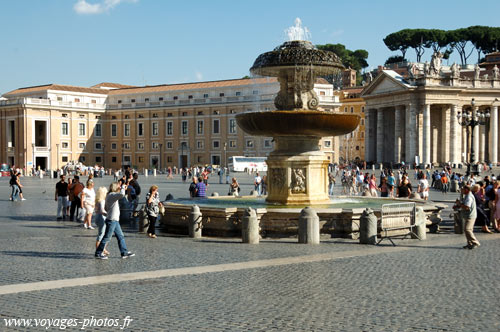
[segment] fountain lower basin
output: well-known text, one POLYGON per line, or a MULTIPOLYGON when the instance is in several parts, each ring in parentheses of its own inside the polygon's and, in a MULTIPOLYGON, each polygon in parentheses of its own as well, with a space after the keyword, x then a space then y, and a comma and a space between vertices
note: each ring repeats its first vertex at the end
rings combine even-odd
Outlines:
POLYGON ((337 136, 349 133, 356 129, 361 118, 357 115, 334 113, 329 111, 313 110, 298 110, 290 111, 276 110, 274 111, 250 112, 238 114, 236 117, 238 124, 246 133, 257 136, 309 136, 314 137, 337 136))
MULTIPOLYGON (((250 207, 254 208, 260 221, 261 233, 266 236, 276 236, 281 237, 296 236, 298 232, 298 220, 301 210, 307 205, 284 205, 267 203, 264 197, 254 197, 250 196, 238 197, 227 196, 202 199, 178 199, 168 202, 165 207, 166 211, 160 221, 168 233, 188 234, 188 220, 192 206, 198 205, 202 214, 203 230, 203 235, 226 236, 241 236, 241 223, 245 208, 250 207)), ((446 206, 442 204, 415 200, 386 198, 340 197, 323 204, 318 204, 313 207, 320 219, 321 233, 328 234, 334 237, 357 238, 359 234, 359 223, 361 215, 367 207, 371 207, 379 218, 383 204, 398 203, 414 202, 423 208, 427 217, 427 223, 431 231, 437 230, 437 225, 441 221, 440 212, 446 206)))

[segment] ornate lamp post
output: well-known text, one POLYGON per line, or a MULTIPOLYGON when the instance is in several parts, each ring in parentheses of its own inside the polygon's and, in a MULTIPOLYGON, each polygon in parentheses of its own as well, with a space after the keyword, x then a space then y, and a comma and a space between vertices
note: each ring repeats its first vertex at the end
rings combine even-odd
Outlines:
MULTIPOLYGON (((472 97, 471 104, 471 108, 463 112, 458 112, 457 117, 459 124, 463 127, 465 127, 470 134, 471 140, 470 138, 471 145, 469 162, 467 166, 467 175, 471 175, 471 167, 475 161, 474 140, 474 128, 479 125, 485 125, 490 115, 489 109, 482 111, 477 110, 475 106, 475 101, 472 97)), ((477 173, 476 168, 473 173, 477 173)))
POLYGON ((158 167, 161 172, 162 160, 162 156, 163 152, 162 148, 163 144, 161 143, 159 144, 160 150, 159 163, 158 167))

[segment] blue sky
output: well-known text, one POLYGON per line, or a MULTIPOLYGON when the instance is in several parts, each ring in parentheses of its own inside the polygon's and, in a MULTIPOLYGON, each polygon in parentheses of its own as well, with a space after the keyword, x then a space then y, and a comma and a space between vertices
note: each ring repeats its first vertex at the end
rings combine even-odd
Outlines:
MULTIPOLYGON (((118 0, 0 0, 1 17, 0 22, 0 94, 20 87, 52 83, 87 86, 103 82, 113 82, 135 85, 148 85, 238 78, 248 74, 248 70, 259 54, 272 49, 285 41, 285 29, 293 24, 297 16, 311 32, 311 41, 316 44, 343 43, 351 50, 362 48, 368 50, 370 68, 382 64, 389 56, 399 54, 388 50, 382 40, 387 34, 405 28, 431 28, 452 29, 474 25, 499 26, 500 0, 470 1, 388 1, 284 0, 222 0, 218 1, 118 0)), ((409 50, 409 58, 415 60, 414 52, 409 50)), ((428 50, 423 59, 428 60, 430 55, 428 50)))

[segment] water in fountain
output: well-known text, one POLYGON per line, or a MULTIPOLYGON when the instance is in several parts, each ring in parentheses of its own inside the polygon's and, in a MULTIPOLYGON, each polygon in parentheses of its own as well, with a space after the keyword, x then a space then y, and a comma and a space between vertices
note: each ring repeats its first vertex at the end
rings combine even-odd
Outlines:
POLYGON ((302 23, 301 19, 297 17, 295 20, 295 25, 285 30, 286 35, 288 36, 288 40, 291 41, 308 41, 311 37, 310 30, 306 27, 302 27, 302 23))

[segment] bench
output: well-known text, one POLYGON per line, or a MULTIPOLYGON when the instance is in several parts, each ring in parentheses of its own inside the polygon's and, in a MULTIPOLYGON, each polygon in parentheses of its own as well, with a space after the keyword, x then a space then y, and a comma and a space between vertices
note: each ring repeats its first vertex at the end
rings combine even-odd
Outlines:
POLYGON ((409 235, 419 239, 420 238, 414 229, 418 226, 416 223, 416 203, 412 202, 406 203, 383 204, 381 214, 379 221, 380 239, 377 244, 380 244, 384 239, 388 239, 393 244, 391 245, 396 246, 393 240, 393 238, 401 237, 401 239, 405 239, 409 235))

